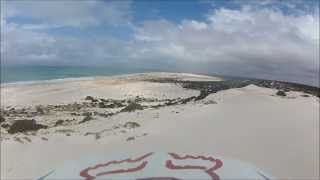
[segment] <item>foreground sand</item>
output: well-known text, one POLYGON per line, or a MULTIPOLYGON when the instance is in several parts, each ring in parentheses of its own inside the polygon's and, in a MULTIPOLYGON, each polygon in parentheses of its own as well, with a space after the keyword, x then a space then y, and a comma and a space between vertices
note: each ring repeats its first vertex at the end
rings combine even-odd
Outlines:
MULTIPOLYGON (((313 96, 307 97, 302 97, 303 93, 297 92, 289 92, 287 97, 276 96, 276 90, 249 85, 243 88, 231 89, 212 94, 200 101, 159 108, 152 108, 131 112, 125 112, 106 118, 99 117, 85 123, 76 123, 39 130, 36 134, 8 134, 1 128, 1 179, 16 178, 35 178, 43 175, 54 167, 62 165, 67 161, 77 159, 91 155, 104 154, 129 151, 134 152, 146 152, 150 151, 171 152, 208 153, 251 163, 278 178, 285 179, 319 179, 319 99, 313 96), (141 127, 131 128, 126 128, 122 125, 128 122, 137 122, 141 127)), ((101 78, 89 80, 27 85, 14 85, 1 87, 1 106, 19 107, 79 102, 84 101, 84 97, 89 95, 94 97, 122 99, 139 97, 163 99, 196 96, 200 93, 195 90, 185 89, 176 84, 149 82, 144 80, 150 78, 164 77, 185 78, 192 80, 210 80, 210 77, 205 77, 188 75, 168 74, 154 74, 127 76, 112 78, 101 78)), ((55 119, 48 116, 48 119, 39 118, 39 122, 50 124, 55 119)), ((219 80, 213 77, 211 80, 219 80)))

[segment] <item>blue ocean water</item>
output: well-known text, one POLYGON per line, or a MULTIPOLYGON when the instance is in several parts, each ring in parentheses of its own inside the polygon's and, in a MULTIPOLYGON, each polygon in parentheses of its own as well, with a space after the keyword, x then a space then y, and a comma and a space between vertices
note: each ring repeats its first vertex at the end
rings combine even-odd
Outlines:
POLYGON ((31 81, 52 80, 56 79, 75 78, 89 77, 100 76, 105 76, 125 74, 158 71, 156 70, 147 69, 129 68, 93 67, 85 67, 63 66, 25 66, 5 67, 1 66, 1 84, 7 83, 24 82, 31 81))

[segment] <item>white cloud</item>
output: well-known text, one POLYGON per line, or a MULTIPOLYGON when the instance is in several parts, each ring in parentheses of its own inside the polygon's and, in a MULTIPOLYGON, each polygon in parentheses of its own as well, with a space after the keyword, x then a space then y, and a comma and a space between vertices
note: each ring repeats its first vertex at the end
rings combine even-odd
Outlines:
POLYGON ((173 59, 182 64, 186 63, 204 65, 204 69, 213 73, 221 73, 233 75, 240 75, 267 78, 271 78, 294 81, 306 82, 314 84, 318 84, 319 80, 318 74, 319 70, 319 16, 310 14, 294 15, 284 14, 280 11, 272 9, 258 9, 247 7, 238 10, 220 9, 209 15, 207 21, 203 22, 191 20, 186 20, 179 24, 175 25, 167 21, 151 21, 136 30, 136 41, 149 40, 144 42, 149 51, 145 51, 141 56, 143 58, 154 57, 155 53, 163 59, 173 59))
POLYGON ((45 33, 32 31, 23 29, 18 24, 12 23, 7 23, 3 20, 3 27, 1 33, 1 61, 5 63, 9 63, 12 61, 15 63, 24 61, 29 62, 36 61, 43 59, 47 59, 50 57, 57 56, 51 51, 54 46, 56 41, 55 38, 45 33))
POLYGON ((130 22, 131 15, 130 8, 131 1, 96 1, 92 0, 88 1, 49 1, 30 0, 26 1, 3 1, 1 2, 3 13, 6 18, 17 17, 27 17, 40 22, 42 24, 52 24, 56 26, 84 27, 106 23, 112 25, 117 25, 126 24, 130 22))
POLYGON ((186 28, 188 27, 192 29, 199 30, 203 30, 207 28, 208 28, 208 27, 207 23, 203 22, 200 22, 192 20, 185 20, 181 23, 183 24, 178 27, 181 29, 186 28))
POLYGON ((21 29, 30 30, 35 30, 35 31, 52 29, 53 28, 58 28, 62 26, 60 25, 44 24, 23 24, 22 26, 21 24, 21 29))
POLYGON ((105 58, 116 57, 118 52, 124 47, 119 46, 117 41, 112 41, 108 35, 106 35, 108 39, 101 37, 105 42, 96 42, 96 40, 87 38, 85 36, 74 38, 66 34, 62 35, 54 35, 47 31, 48 30, 64 27, 72 27, 76 33, 83 28, 90 27, 94 27, 98 25, 119 26, 126 26, 130 25, 131 17, 131 2, 126 0, 120 1, 47 1, 30 0, 26 1, 1 1, 1 61, 5 64, 39 64, 44 63, 57 64, 75 64, 79 63, 88 64, 87 59, 94 59, 93 63, 105 58), (26 20, 16 22, 11 18, 21 18, 26 20), (102 50, 102 48, 108 48, 111 50, 102 50), (116 51, 114 47, 120 49, 116 51))
POLYGON ((109 23, 115 25, 130 23, 130 3, 126 1, 115 2, 109 0, 110 6, 101 5, 102 1, 82 1, 75 4, 63 4, 56 3, 54 7, 42 4, 34 6, 35 0, 32 4, 12 4, 7 6, 7 16, 27 16, 39 20, 39 23, 31 24, 23 24, 7 23, 6 19, 1 19, 1 26, 5 27, 1 34, 2 40, 1 45, 1 61, 7 63, 37 63, 68 64, 108 64, 116 62, 127 63, 123 65, 132 66, 136 64, 143 66, 156 66, 165 69, 169 67, 208 73, 248 76, 256 78, 267 78, 292 81, 319 85, 319 13, 286 14, 274 8, 267 8, 259 9, 245 5, 242 9, 234 10, 223 8, 217 9, 208 15, 206 21, 186 20, 179 23, 174 23, 164 19, 155 21, 147 21, 134 27, 134 39, 125 41, 113 38, 106 34, 95 38, 55 36, 42 30, 63 26, 80 27, 94 26, 101 23, 109 23), (96 11, 102 9, 106 11, 96 11), (55 12, 59 8, 59 13, 55 12))

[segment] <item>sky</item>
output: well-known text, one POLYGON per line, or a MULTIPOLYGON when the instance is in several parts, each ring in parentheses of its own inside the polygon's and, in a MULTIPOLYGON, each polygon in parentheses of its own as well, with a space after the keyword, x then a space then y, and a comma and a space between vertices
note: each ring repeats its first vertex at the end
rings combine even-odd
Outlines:
POLYGON ((1 0, 1 64, 5 66, 30 65, 92 66, 132 67, 158 69, 165 71, 189 72, 281 80, 314 85, 319 85, 319 0, 311 0, 197 0, 119 0, 115 1, 105 0, 1 0))

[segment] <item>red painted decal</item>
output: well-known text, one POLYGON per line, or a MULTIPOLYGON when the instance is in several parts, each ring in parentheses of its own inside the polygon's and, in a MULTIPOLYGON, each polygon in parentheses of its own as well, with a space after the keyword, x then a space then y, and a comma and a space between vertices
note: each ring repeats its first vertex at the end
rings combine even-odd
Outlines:
POLYGON ((188 155, 184 156, 179 156, 178 154, 172 153, 168 153, 170 156, 176 160, 196 159, 199 159, 209 161, 213 163, 213 164, 214 165, 209 168, 204 166, 198 166, 186 165, 184 166, 174 165, 171 160, 167 160, 166 163, 166 167, 170 169, 181 170, 188 170, 195 169, 202 170, 210 176, 212 180, 217 180, 221 179, 219 177, 214 171, 220 168, 223 164, 221 160, 212 158, 213 157, 195 156, 188 155))
MULTIPOLYGON (((156 163, 159 169, 164 168, 170 171, 165 171, 167 175, 172 174, 178 175, 173 171, 185 170, 189 170, 189 172, 197 172, 204 173, 210 176, 212 180, 219 180, 219 177, 214 171, 220 168, 223 164, 221 160, 212 158, 212 157, 185 155, 184 157, 174 153, 168 153, 168 158, 165 162, 165 166, 160 162, 155 161, 150 163, 156 163), (189 164, 181 165, 174 164, 174 162, 179 162, 181 160, 199 160, 203 161, 210 162, 209 168, 205 165, 201 166, 189 164)), ((153 153, 149 153, 135 159, 130 159, 130 158, 118 161, 114 160, 103 164, 98 164, 92 167, 88 167, 80 172, 80 176, 85 178, 87 180, 92 180, 100 176, 106 176, 110 175, 131 173, 140 171, 145 169, 149 162, 147 158, 154 154, 153 153), (121 168, 113 170, 109 168, 111 165, 117 165, 127 163, 131 164, 134 163, 138 163, 138 165, 135 164, 135 167, 131 167, 127 169, 123 169, 121 168), (99 169, 97 170, 101 170, 95 174, 91 171, 99 169), (106 171, 100 172, 105 169, 106 171)), ((142 177, 136 180, 179 180, 179 178, 167 176, 162 177, 142 177)), ((128 178, 130 175, 128 174, 128 178)))
MULTIPOLYGON (((99 164, 93 167, 90 167, 85 169, 80 172, 80 176, 84 177, 87 180, 92 180, 96 178, 95 176, 89 174, 89 171, 109 166, 114 164, 129 163, 133 163, 141 161, 146 158, 152 155, 154 153, 148 153, 138 158, 134 159, 133 160, 129 158, 124 160, 118 161, 111 161, 104 164, 99 164)), ((140 170, 144 168, 147 164, 147 161, 143 161, 139 166, 133 168, 125 169, 121 169, 112 171, 108 171, 100 173, 99 172, 96 176, 110 175, 111 174, 126 173, 135 172, 140 170)))

